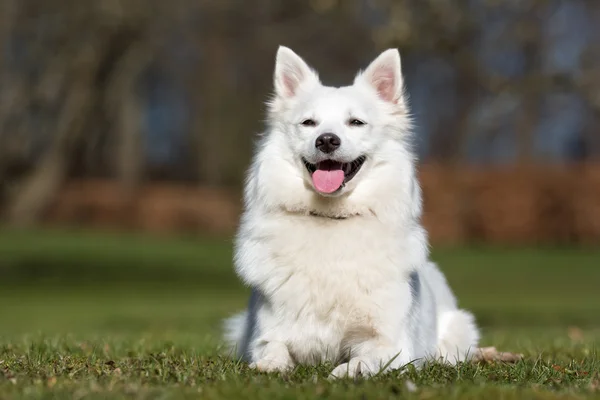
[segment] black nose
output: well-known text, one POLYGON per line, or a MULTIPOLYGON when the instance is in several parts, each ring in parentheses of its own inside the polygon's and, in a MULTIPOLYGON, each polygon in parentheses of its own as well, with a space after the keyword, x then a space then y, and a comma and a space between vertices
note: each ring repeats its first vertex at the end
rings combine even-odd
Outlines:
POLYGON ((341 141, 339 137, 332 133, 324 133, 317 137, 315 144, 315 147, 322 152, 327 154, 332 152, 336 150, 341 145, 341 141))

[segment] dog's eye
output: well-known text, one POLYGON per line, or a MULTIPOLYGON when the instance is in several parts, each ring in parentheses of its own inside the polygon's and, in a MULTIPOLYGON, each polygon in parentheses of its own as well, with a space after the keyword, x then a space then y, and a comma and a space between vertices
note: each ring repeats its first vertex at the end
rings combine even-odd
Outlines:
POLYGON ((352 119, 350 119, 348 123, 352 126, 362 126, 366 123, 358 119, 354 118, 352 119))
POLYGON ((302 125, 306 127, 313 127, 317 125, 316 121, 312 119, 306 119, 302 121, 301 124, 302 125))

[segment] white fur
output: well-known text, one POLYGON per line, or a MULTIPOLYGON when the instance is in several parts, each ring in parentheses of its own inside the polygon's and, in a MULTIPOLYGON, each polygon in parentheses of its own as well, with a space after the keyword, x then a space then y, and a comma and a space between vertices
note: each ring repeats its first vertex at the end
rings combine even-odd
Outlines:
POLYGON ((236 241, 235 264, 237 274, 253 289, 248 311, 228 320, 226 338, 252 366, 265 371, 283 371, 299 364, 334 363, 333 377, 374 374, 383 369, 395 369, 413 361, 418 365, 428 358, 453 363, 467 359, 477 344, 479 335, 472 315, 459 309, 442 273, 428 258, 427 236, 421 225, 421 193, 415 173, 415 159, 409 146, 410 122, 405 98, 398 50, 390 49, 381 54, 364 72, 358 74, 352 86, 337 88, 323 86, 314 71, 289 48, 279 47, 274 77, 275 95, 269 104, 268 129, 260 143, 248 175, 245 190, 245 209, 236 241), (314 148, 315 138, 323 132, 333 132, 341 138, 342 145, 334 154, 336 161, 349 162, 364 154, 367 158, 359 173, 334 195, 318 194, 301 159, 316 163, 328 158, 314 148), (363 126, 350 126, 348 118, 358 118, 367 123, 363 126), (316 126, 305 126, 300 123, 307 118, 315 119, 316 126))

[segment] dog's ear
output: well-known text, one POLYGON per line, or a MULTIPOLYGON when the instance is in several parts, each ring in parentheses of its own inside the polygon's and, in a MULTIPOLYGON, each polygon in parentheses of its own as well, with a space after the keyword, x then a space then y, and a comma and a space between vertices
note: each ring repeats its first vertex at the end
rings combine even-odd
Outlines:
POLYGON ((401 69, 401 64, 400 55, 397 49, 388 49, 378 56, 357 79, 361 79, 374 88, 381 99, 387 102, 400 105, 403 103, 403 79, 401 69))
POLYGON ((276 95, 283 98, 289 98, 293 97, 297 94, 300 87, 315 84, 319 82, 318 76, 306 63, 303 59, 290 49, 284 46, 280 46, 277 51, 276 62, 274 77, 274 86, 276 95))

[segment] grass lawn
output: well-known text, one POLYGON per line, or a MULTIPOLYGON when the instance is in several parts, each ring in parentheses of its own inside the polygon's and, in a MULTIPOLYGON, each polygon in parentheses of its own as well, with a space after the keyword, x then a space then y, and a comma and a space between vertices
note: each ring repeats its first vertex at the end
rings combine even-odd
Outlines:
POLYGON ((326 378, 332 367, 298 368, 286 376, 261 374, 249 370, 246 365, 224 357, 219 350, 219 325, 222 318, 244 307, 248 291, 237 282, 231 267, 231 244, 229 240, 187 238, 173 239, 52 231, 21 232, 0 230, 0 399, 29 398, 162 398, 182 397, 216 399, 354 398, 367 399, 408 398, 524 398, 529 399, 600 398, 600 249, 549 248, 543 249, 458 248, 433 250, 433 258, 441 264, 462 305, 474 311, 483 329, 483 344, 525 354, 525 359, 517 364, 467 365, 455 367, 430 366, 419 372, 411 370, 386 374, 370 380, 328 382, 326 378))

